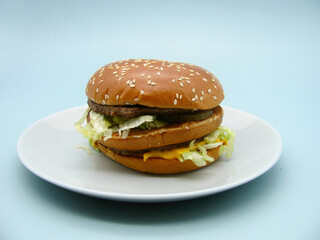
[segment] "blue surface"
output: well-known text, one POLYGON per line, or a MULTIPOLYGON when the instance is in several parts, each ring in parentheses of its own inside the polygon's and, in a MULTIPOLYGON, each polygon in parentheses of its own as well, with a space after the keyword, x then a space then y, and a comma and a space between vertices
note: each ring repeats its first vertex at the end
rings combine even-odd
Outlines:
POLYGON ((320 1, 111 1, 44 1, 2 0, 0 4, 0 93, 2 138, 1 142, 0 203, 0 239, 224 239, 320 239, 320 173, 319 148, 320 88, 320 1), (153 204, 124 203, 98 199, 73 193, 50 184, 33 175, 21 165, 16 152, 17 139, 26 127, 44 116, 72 107, 86 103, 84 88, 91 74, 103 64, 126 58, 154 58, 190 62, 207 68, 219 77, 225 89, 226 97, 224 104, 253 114, 267 121, 275 127, 282 136, 284 148, 279 162, 268 172, 256 180, 232 190, 204 198, 181 202, 153 204))

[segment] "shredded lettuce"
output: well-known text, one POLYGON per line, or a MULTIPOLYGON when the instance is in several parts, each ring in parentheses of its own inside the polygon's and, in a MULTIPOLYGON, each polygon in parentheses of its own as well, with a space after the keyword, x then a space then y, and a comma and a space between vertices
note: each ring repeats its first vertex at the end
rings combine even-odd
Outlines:
POLYGON ((154 128, 158 128, 166 125, 167 123, 163 121, 157 120, 155 116, 151 115, 145 115, 134 118, 127 119, 127 118, 119 116, 112 117, 101 114, 93 111, 88 108, 83 115, 80 120, 75 123, 75 128, 85 137, 89 139, 89 141, 94 148, 96 141, 102 138, 106 140, 110 138, 114 132, 118 132, 122 138, 127 138, 131 129, 136 128, 149 129, 154 128), (90 118, 90 122, 84 125, 84 123, 89 113, 90 118))
POLYGON ((220 146, 219 154, 221 155, 225 153, 228 158, 230 158, 233 152, 234 146, 235 136, 235 132, 228 128, 220 126, 217 130, 207 135, 204 139, 204 144, 199 144, 195 143, 195 140, 191 141, 189 145, 189 150, 183 153, 179 160, 182 162, 186 160, 190 160, 194 162, 194 164, 200 167, 206 165, 206 161, 212 162, 216 160, 208 155, 207 154, 207 150, 219 147, 220 146))
POLYGON ((155 117, 156 116, 148 115, 143 115, 138 117, 129 119, 123 123, 119 125, 119 130, 121 131, 130 129, 135 128, 142 124, 146 122, 150 122, 154 121, 155 117))
POLYGON ((224 127, 220 127, 219 130, 220 128, 223 132, 219 135, 220 139, 225 140, 229 143, 227 145, 223 145, 221 149, 220 147, 220 155, 221 155, 225 153, 228 158, 230 158, 234 150, 235 134, 236 133, 232 130, 228 128, 224 127))
POLYGON ((204 160, 204 156, 202 155, 197 151, 187 151, 182 154, 183 161, 184 160, 188 160, 188 159, 193 161, 196 164, 194 165, 200 166, 198 167, 204 166, 206 165, 206 161, 204 160))

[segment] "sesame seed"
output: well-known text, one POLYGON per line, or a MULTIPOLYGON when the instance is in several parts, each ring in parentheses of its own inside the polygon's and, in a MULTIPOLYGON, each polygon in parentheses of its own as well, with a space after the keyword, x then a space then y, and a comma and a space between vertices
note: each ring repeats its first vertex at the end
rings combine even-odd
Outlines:
POLYGON ((98 76, 100 77, 104 74, 102 73, 98 76))
POLYGON ((130 84, 130 87, 133 88, 135 87, 135 84, 130 84))
POLYGON ((151 83, 151 80, 148 80, 148 85, 152 84, 151 83))
POLYGON ((196 74, 197 75, 199 76, 200 75, 197 71, 196 74))
POLYGON ((98 82, 102 83, 104 80, 103 79, 98 82))
POLYGON ((217 89, 217 87, 218 86, 214 85, 214 88, 217 89))
POLYGON ((156 72, 158 73, 156 74, 160 76, 162 74, 160 72, 156 72))
POLYGON ((145 75, 145 73, 143 73, 142 72, 141 77, 144 77, 145 75))
POLYGON ((116 74, 115 77, 118 78, 118 76, 120 75, 116 74))
POLYGON ((154 85, 158 85, 154 82, 151 82, 151 85, 156 86, 154 85))
POLYGON ((181 94, 179 99, 181 100, 182 98, 182 94, 181 94))
POLYGON ((192 74, 191 72, 190 76, 194 76, 193 72, 192 74))
POLYGON ((109 95, 107 94, 105 94, 105 99, 108 100, 109 99, 109 95))
POLYGON ((188 71, 193 72, 195 71, 191 69, 188 71))
POLYGON ((129 85, 131 81, 129 80, 125 83, 129 85))
POLYGON ((144 92, 142 89, 140 92, 143 96, 144 92))
POLYGON ((191 83, 190 80, 186 80, 186 81, 189 85, 191 83))
POLYGON ((185 129, 187 130, 191 129, 187 126, 185 126, 185 129))
POLYGON ((119 75, 123 76, 127 73, 123 72, 119 75))
POLYGON ((174 100, 174 105, 177 105, 177 99, 174 100))
POLYGON ((203 78, 203 81, 207 82, 207 79, 205 78, 203 78))
POLYGON ((101 73, 106 69, 103 67, 100 72, 101 73))
POLYGON ((137 81, 134 79, 133 78, 132 83, 135 83, 137 81))
POLYGON ((119 71, 115 71, 111 74, 115 74, 119 71))
POLYGON ((200 96, 200 101, 203 101, 203 96, 200 96))
POLYGON ((151 79, 151 76, 149 75, 146 77, 149 79, 151 79))
POLYGON ((192 98, 193 103, 196 99, 194 98, 192 98))
POLYGON ((174 79, 170 80, 174 83, 176 80, 177 79, 174 79))
POLYGON ((210 79, 213 81, 211 82, 215 82, 215 79, 214 78, 210 79))
POLYGON ((217 97, 215 96, 212 97, 216 100, 217 100, 217 97))
POLYGON ((106 104, 105 100, 102 100, 102 103, 105 104, 106 104))
POLYGON ((192 92, 194 93, 195 92, 195 88, 192 88, 192 92))
POLYGON ((195 98, 196 99, 198 99, 198 95, 196 93, 195 98))
POLYGON ((204 91, 201 91, 201 95, 203 96, 204 95, 204 91))
POLYGON ((177 68, 176 70, 179 72, 181 72, 181 70, 177 68))
POLYGON ((97 87, 96 89, 96 93, 98 93, 99 89, 97 87))
POLYGON ((213 91, 210 89, 208 89, 208 93, 211 93, 213 91))
POLYGON ((177 92, 176 94, 176 98, 179 98, 179 94, 177 92))
POLYGON ((122 77, 121 77, 117 80, 120 81, 124 78, 122 77))
POLYGON ((119 98, 119 95, 116 95, 116 100, 120 99, 119 98))
POLYGON ((180 86, 183 87, 183 83, 181 82, 180 81, 180 86))
POLYGON ((139 98, 134 98, 134 101, 138 102, 139 100, 139 98))

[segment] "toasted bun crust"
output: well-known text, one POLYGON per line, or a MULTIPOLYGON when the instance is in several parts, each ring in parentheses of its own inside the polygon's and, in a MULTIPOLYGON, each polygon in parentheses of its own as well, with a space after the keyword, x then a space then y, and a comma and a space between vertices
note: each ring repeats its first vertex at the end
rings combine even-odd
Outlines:
POLYGON ((113 136, 105 141, 102 139, 97 142, 99 142, 107 147, 111 148, 127 150, 135 150, 148 149, 158 147, 190 141, 204 136, 212 132, 217 129, 220 125, 222 121, 223 117, 223 108, 219 106, 214 109, 213 115, 209 118, 199 121, 195 121, 187 122, 179 124, 171 124, 167 126, 161 128, 148 130, 143 130, 135 129, 131 130, 127 138, 123 139, 118 133, 114 133, 113 136))
MULTIPOLYGON (((191 160, 187 160, 181 163, 178 159, 172 159, 170 160, 158 158, 151 158, 144 161, 142 157, 132 156, 120 154, 116 153, 112 151, 100 144, 99 145, 99 149, 107 156, 122 165, 134 170, 142 172, 157 174, 171 174, 178 173, 187 172, 195 170, 202 168, 211 164, 211 162, 207 162, 206 166, 200 167, 196 166, 191 160)), ((213 149, 207 151, 207 154, 215 159, 215 161, 220 157, 219 152, 220 147, 213 149)))
POLYGON ((217 78, 210 72, 200 67, 191 64, 159 60, 139 59, 132 59, 114 62, 106 65, 93 74, 87 85, 86 94, 89 99, 99 104, 112 105, 135 105, 137 104, 150 107, 167 108, 194 109, 208 109, 216 107, 222 102, 224 95, 222 86, 217 78))

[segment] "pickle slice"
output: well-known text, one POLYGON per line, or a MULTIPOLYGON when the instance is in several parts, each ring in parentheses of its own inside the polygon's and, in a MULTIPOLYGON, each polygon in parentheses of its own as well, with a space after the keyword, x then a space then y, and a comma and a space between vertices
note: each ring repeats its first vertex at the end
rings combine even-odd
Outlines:
POLYGON ((173 123, 187 122, 190 121, 198 121, 203 120, 208 118, 213 114, 213 110, 211 109, 207 110, 201 110, 191 114, 170 115, 158 116, 158 117, 165 121, 173 123))

